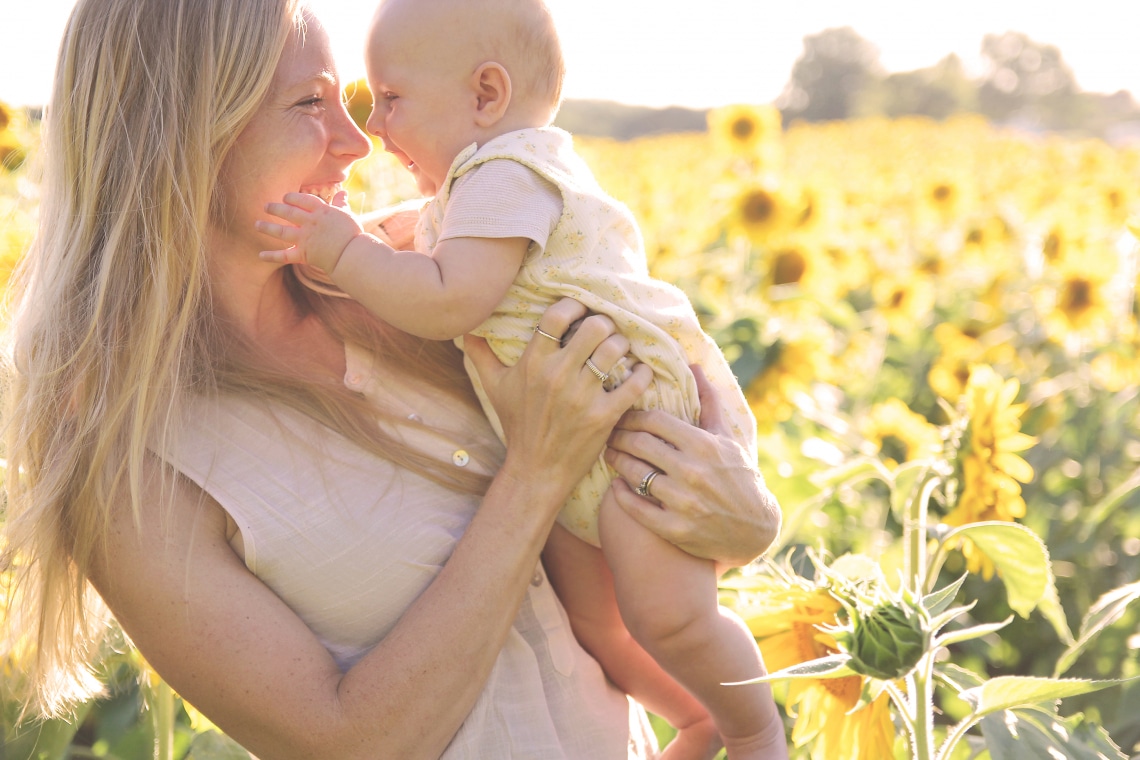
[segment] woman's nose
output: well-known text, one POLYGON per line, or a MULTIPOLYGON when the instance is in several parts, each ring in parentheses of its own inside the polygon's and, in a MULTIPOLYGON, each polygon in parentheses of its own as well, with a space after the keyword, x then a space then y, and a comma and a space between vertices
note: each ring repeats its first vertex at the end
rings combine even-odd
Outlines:
POLYGON ((345 109, 342 107, 342 117, 338 126, 337 132, 334 136, 332 151, 337 154, 351 158, 355 161, 368 155, 371 151, 372 145, 371 141, 361 130, 345 109))

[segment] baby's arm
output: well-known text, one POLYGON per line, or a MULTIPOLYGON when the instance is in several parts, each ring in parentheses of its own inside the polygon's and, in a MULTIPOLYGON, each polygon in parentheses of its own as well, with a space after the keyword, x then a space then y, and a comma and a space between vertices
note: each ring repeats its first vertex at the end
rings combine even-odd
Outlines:
POLYGON ((309 194, 289 193, 282 203, 268 203, 267 211, 290 224, 258 221, 258 230, 293 246, 289 249, 263 252, 262 259, 284 263, 307 263, 322 268, 339 287, 385 321, 402 330, 428 339, 450 339, 465 334, 483 322, 501 301, 519 271, 531 240, 518 237, 492 238, 458 237, 440 241, 432 255, 396 250, 364 231, 350 213, 309 194))
POLYGON ((722 745, 710 715, 702 705, 661 668, 655 660, 632 638, 620 617, 610 571, 600 550, 584 542, 556 524, 550 534, 542 554, 543 563, 551 583, 566 611, 573 631, 580 644, 597 660, 610 680, 650 711, 663 718, 679 732, 662 755, 663 760, 694 760, 712 758, 722 745))

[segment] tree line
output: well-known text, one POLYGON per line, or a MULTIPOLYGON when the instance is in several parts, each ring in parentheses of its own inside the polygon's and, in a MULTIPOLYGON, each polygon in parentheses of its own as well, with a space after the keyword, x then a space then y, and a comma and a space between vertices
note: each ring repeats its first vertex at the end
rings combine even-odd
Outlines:
MULTIPOLYGON (((878 48, 849 27, 830 28, 804 38, 802 53, 793 66, 789 80, 776 102, 787 124, 797 120, 814 122, 880 115, 893 118, 914 114, 941 120, 958 113, 979 113, 994 123, 1032 131, 1060 131, 1116 140, 1125 137, 1130 125, 1140 134, 1140 109, 1127 90, 1109 94, 1083 92, 1057 46, 1040 43, 1019 32, 985 35, 981 48, 984 70, 980 77, 970 77, 958 56, 950 54, 930 67, 889 74, 882 65, 878 48)), ((596 101, 567 101, 555 123, 579 134, 605 135, 622 139, 658 132, 699 130, 704 128, 704 111, 681 108, 649 109, 596 101)))

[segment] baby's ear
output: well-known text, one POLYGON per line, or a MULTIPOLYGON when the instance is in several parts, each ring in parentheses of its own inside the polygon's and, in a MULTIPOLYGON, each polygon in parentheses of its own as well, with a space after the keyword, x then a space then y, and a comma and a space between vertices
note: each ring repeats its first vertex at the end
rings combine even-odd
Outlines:
POLYGON ((512 88, 509 74, 503 65, 496 62, 486 62, 479 65, 472 75, 472 82, 476 97, 475 121, 479 127, 492 127, 506 114, 512 95, 512 88))

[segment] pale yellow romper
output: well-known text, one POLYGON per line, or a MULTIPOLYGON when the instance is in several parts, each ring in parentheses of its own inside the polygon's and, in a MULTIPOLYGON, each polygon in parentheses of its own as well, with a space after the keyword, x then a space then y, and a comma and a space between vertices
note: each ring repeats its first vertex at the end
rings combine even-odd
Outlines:
MULTIPOLYGON (((453 237, 528 237, 534 241, 509 292, 490 318, 472 332, 485 338, 503 363, 515 365, 546 307, 563 297, 573 297, 594 312, 608 315, 631 344, 630 355, 653 369, 656 379, 636 406, 641 409, 661 409, 696 424, 699 417, 698 393, 688 365, 699 363, 721 395, 725 415, 737 439, 756 461, 756 423, 728 364, 713 340, 703 331, 688 299, 680 289, 649 276, 640 233, 629 209, 603 192, 585 162, 574 152, 571 135, 562 130, 550 127, 511 132, 478 147, 473 143, 456 158, 436 197, 424 208, 416 234, 416 249, 429 254, 440 240, 453 237), (546 234, 512 222, 537 204, 517 183, 500 186, 460 179, 485 163, 504 159, 523 165, 553 185, 561 195, 562 213, 546 234)), ((597 547, 598 543, 597 510, 614 474, 601 458, 589 474, 578 486, 557 519, 565 528, 597 547)), ((494 429, 502 438, 502 430, 470 363, 467 368, 494 429)))

